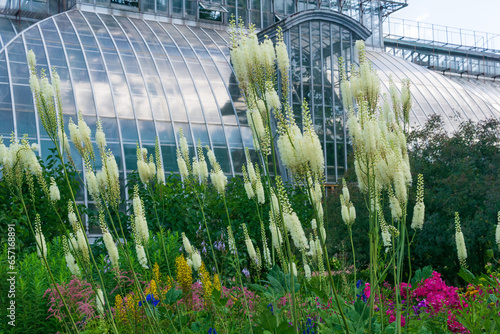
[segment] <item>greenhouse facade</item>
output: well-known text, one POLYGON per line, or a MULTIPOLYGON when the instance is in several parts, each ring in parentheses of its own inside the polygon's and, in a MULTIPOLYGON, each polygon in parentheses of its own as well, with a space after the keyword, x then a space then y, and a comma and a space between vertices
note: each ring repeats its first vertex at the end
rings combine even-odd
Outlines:
MULTIPOLYGON (((194 146, 198 141, 212 148, 226 175, 239 175, 245 159, 244 148, 253 149, 252 135, 246 117, 246 107, 230 62, 228 25, 232 16, 255 25, 261 38, 274 38, 278 26, 283 29, 291 61, 291 103, 298 121, 301 117, 300 107, 303 100, 308 102, 315 127, 324 148, 326 183, 335 183, 342 177, 347 166, 348 140, 345 124, 346 117, 340 97, 340 56, 348 73, 354 59, 354 42, 359 39, 365 40, 369 50, 368 55, 382 80, 382 90, 388 94, 390 79, 399 87, 403 79, 409 78, 412 84, 413 105, 411 125, 421 125, 432 114, 441 114, 447 130, 454 130, 462 119, 480 120, 493 117, 500 118, 500 83, 494 80, 500 76, 500 51, 475 50, 488 56, 488 71, 455 73, 424 64, 414 54, 409 58, 406 43, 404 48, 384 37, 384 21, 395 11, 407 5, 405 1, 364 0, 319 2, 298 1, 246 0, 193 1, 189 0, 125 1, 30 1, 20 2, 0 1, 0 12, 5 15, 0 20, 0 134, 7 138, 13 133, 19 138, 26 133, 31 141, 39 144, 41 158, 49 154, 52 143, 46 135, 35 110, 29 84, 29 71, 26 59, 27 50, 35 51, 39 70, 55 68, 61 79, 64 121, 75 120, 79 110, 95 134, 96 121, 101 120, 110 148, 117 159, 123 183, 129 173, 137 168, 136 153, 137 143, 152 153, 157 137, 166 173, 178 172, 175 155, 178 142, 178 131, 182 128, 194 156, 194 146)), ((87 195, 81 192, 79 200, 87 201, 87 195)))

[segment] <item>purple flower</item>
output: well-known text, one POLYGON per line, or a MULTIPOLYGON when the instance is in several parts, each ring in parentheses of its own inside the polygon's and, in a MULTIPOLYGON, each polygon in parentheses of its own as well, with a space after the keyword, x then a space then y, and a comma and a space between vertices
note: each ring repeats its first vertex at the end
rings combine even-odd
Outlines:
POLYGON ((248 269, 246 268, 245 267, 242 271, 242 272, 247 278, 250 277, 250 273, 248 269))
POLYGON ((219 251, 223 251, 225 250, 225 246, 224 242, 219 240, 214 243, 214 247, 219 251))
POLYGON ((208 332, 208 334, 217 334, 216 329, 214 328, 210 328, 208 332))

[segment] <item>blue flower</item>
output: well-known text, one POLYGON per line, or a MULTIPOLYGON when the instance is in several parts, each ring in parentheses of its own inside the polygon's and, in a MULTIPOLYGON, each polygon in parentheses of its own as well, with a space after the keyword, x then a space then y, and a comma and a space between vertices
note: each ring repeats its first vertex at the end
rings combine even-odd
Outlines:
POLYGON ((216 329, 214 328, 210 328, 208 332, 208 334, 217 334, 216 329))
POLYGON ((308 317, 308 319, 305 325, 305 329, 303 329, 302 334, 315 334, 314 328, 315 324, 313 323, 311 318, 308 317))
POLYGON ((359 279, 356 284, 356 288, 360 288, 363 283, 363 280, 361 279, 359 279))
MULTIPOLYGON (((153 294, 148 294, 146 297, 146 302, 147 302, 151 304, 155 307, 156 307, 160 300, 159 299, 155 299, 153 294)), ((139 306, 142 306, 144 302, 145 301, 140 301, 139 304, 139 306)))
POLYGON ((267 307, 269 310, 270 308, 270 312, 273 314, 271 315, 274 315, 273 306, 271 302, 267 307))

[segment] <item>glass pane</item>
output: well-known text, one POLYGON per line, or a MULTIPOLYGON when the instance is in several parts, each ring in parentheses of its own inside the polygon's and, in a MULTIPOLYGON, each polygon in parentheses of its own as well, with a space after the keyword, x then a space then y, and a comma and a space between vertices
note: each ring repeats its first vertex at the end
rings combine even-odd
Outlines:
POLYGON ((123 139, 123 141, 131 142, 135 142, 134 143, 138 141, 137 126, 135 120, 121 119, 120 118, 121 131, 123 139))

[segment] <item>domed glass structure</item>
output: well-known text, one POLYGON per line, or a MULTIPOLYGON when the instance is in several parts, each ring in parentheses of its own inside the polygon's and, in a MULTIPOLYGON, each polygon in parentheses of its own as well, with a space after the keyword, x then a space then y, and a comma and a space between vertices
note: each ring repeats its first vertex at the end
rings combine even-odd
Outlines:
MULTIPOLYGON (((26 133, 31 141, 39 144, 41 158, 48 156, 52 144, 45 133, 35 109, 30 89, 26 52, 33 49, 37 56, 38 68, 50 73, 49 69, 55 67, 61 78, 64 120, 66 124, 81 111, 85 120, 94 131, 98 118, 102 123, 111 149, 117 159, 123 182, 129 172, 136 169, 136 144, 152 152, 157 136, 166 173, 177 172, 175 153, 178 141, 178 131, 182 128, 194 155, 194 145, 199 141, 213 149, 225 174, 239 175, 244 159, 244 148, 253 149, 252 135, 246 119, 246 108, 230 63, 228 25, 231 14, 257 26, 260 38, 274 38, 278 25, 283 29, 291 61, 291 103, 300 124, 300 106, 303 99, 307 101, 325 153, 327 183, 335 183, 342 177, 347 166, 346 158, 349 146, 339 82, 339 57, 343 58, 347 73, 354 59, 354 42, 358 39, 366 40, 369 49, 368 56, 382 79, 382 88, 387 94, 390 78, 398 85, 405 77, 412 81, 413 108, 410 123, 420 125, 432 114, 442 115, 448 130, 454 130, 461 119, 478 120, 500 116, 500 84, 492 79, 475 80, 469 76, 445 75, 399 57, 391 45, 392 55, 384 52, 382 21, 394 11, 406 5, 406 1, 359 0, 348 2, 343 1, 229 0, 201 1, 184 0, 102 1, 94 0, 60 5, 57 0, 47 1, 44 6, 29 0, 22 3, 21 15, 14 11, 15 7, 10 1, 0 5, 6 17, 0 19, 0 135, 7 137, 13 132, 18 138, 26 133)), ((86 201, 86 194, 82 193, 78 199, 86 201)))

